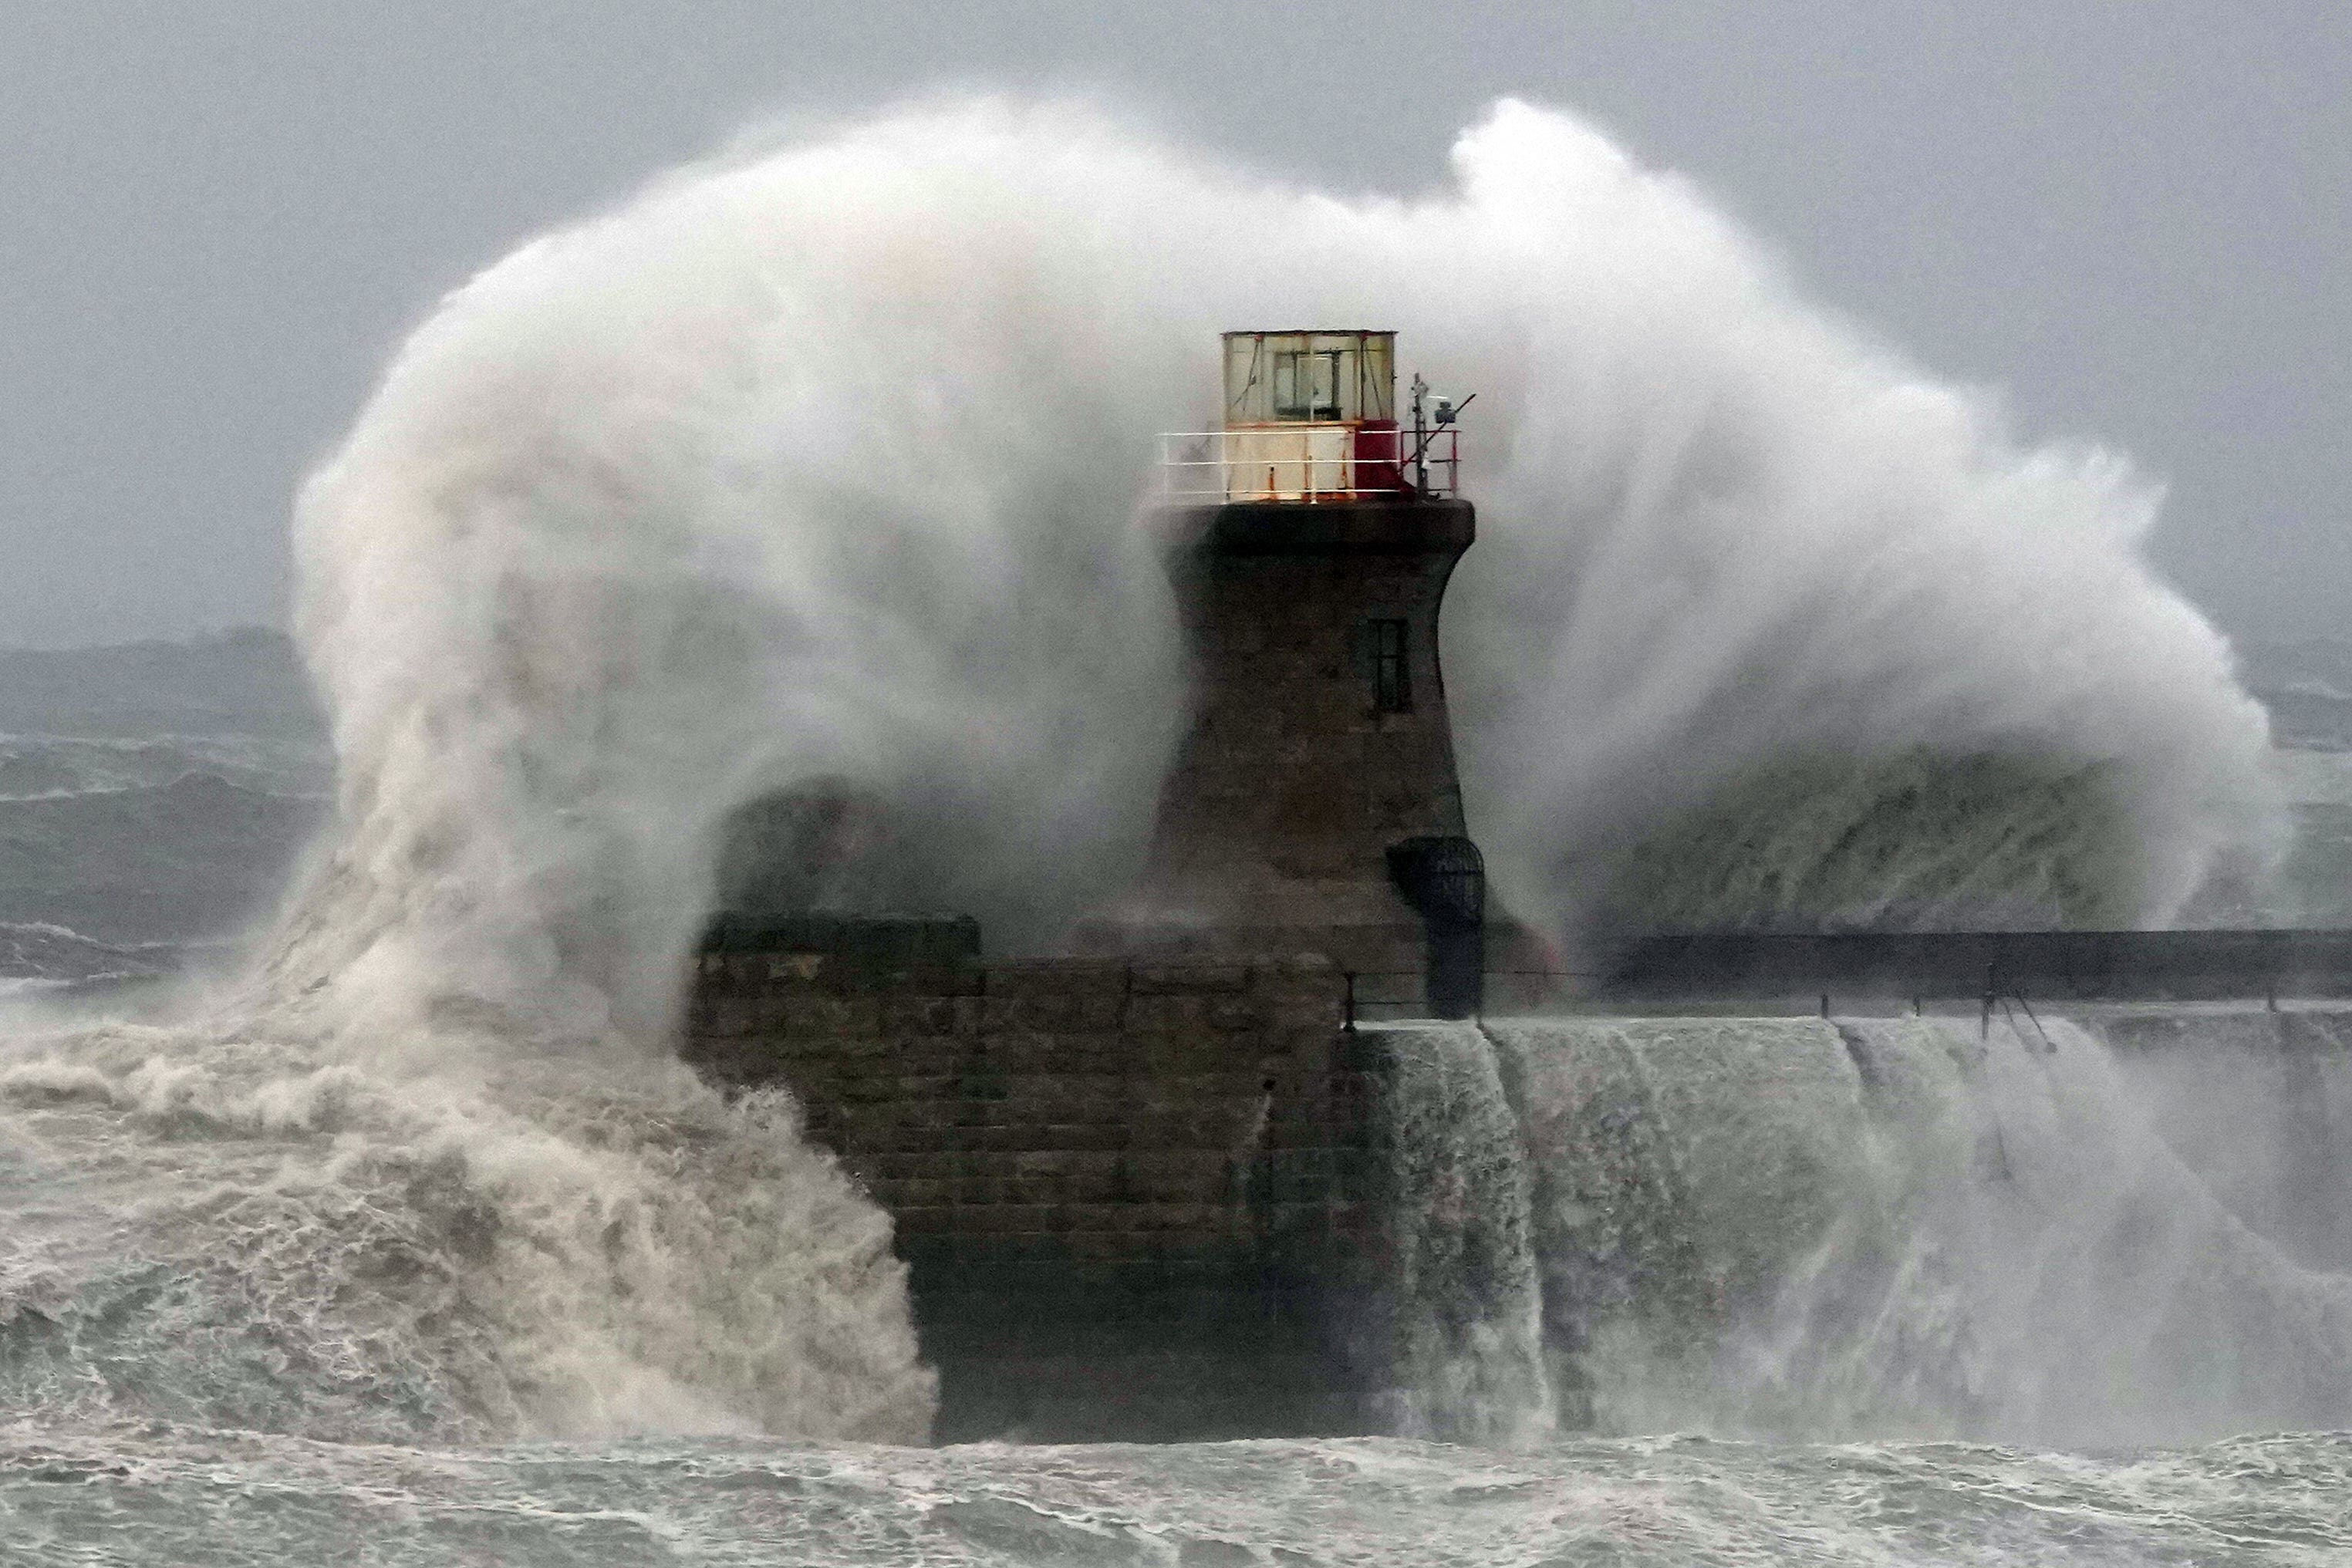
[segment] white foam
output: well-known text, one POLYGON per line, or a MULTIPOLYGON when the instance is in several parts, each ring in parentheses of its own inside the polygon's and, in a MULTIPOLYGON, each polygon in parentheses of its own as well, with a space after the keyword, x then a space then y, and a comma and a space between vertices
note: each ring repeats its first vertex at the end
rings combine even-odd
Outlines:
POLYGON ((908 110, 673 175, 609 214, 531 243, 458 291, 404 350, 352 437, 306 488, 298 521, 302 640, 334 715, 343 822, 312 965, 367 988, 377 1018, 451 976, 532 1005, 585 976, 572 1003, 657 1033, 674 995, 677 953, 705 903, 716 822, 751 794, 821 778, 873 799, 901 841, 876 900, 975 911, 1000 948, 1035 942, 1113 894, 1138 860, 1181 698, 1171 611, 1143 515, 1157 433, 1213 416, 1217 331, 1264 320, 1363 320, 1400 329, 1407 365, 1480 399, 1464 440, 1483 533, 1450 589, 1444 630, 1467 800, 1496 883, 1522 915, 1564 922, 1592 899, 1608 854, 1747 768, 1784 757, 2013 753, 2098 768, 2133 847, 2127 918, 2160 919, 2226 851, 2265 852, 2273 822, 2261 710, 2233 685, 2221 639, 2141 560, 2157 491, 2109 452, 2015 445, 1988 396, 1937 382, 1818 311, 1683 182, 1643 169, 1573 118, 1507 101, 1459 141, 1454 187, 1412 200, 1340 198, 1241 178, 1075 108, 987 101, 908 110))
MULTIPOLYGON (((1494 1025, 1516 1053, 1526 1134, 1538 1172, 1535 1244, 1559 1317, 1546 1324, 1602 1427, 1825 1440, 1913 1437, 2072 1445, 2200 1441, 2239 1430, 2336 1428, 2352 1421, 2352 1276, 2308 1266, 2235 1216, 2160 1135, 2103 1041, 2066 1019, 2000 1017, 1980 1041, 1974 1020, 1603 1019, 1494 1025)), ((2183 1016, 2180 1050, 2225 1052, 2244 1018, 2183 1016)), ((2248 1130, 2281 1141, 2291 1108, 2273 1102, 2248 1130)))

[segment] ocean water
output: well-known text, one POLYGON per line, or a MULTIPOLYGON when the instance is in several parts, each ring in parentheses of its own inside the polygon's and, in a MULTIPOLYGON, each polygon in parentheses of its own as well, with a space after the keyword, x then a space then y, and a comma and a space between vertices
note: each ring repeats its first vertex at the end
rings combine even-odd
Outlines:
POLYGON ((326 818, 334 768, 322 722, 289 640, 275 633, 247 632, 195 643, 43 652, 0 651, 0 998, 136 982, 223 963, 242 929, 270 915, 295 865, 326 818))
POLYGON ((296 636, 0 659, 0 1563, 2332 1563, 2352 1552, 2352 1309, 2333 1210, 2352 1160, 2342 1020, 2178 1015, 2168 1042, 2124 1019, 1530 1019, 1391 1030, 1406 1331, 1390 1438, 1129 1448, 925 1447, 934 1397, 883 1214, 807 1139, 786 1095, 722 1099, 671 1061, 665 1040, 733 813, 802 790, 847 803, 831 855, 859 898, 973 911, 1000 951, 1046 940, 1132 872, 1184 702, 1174 614, 1145 508, 1153 434, 1206 419, 1217 329, 1274 316, 1390 321, 1434 380, 1481 395, 1471 483, 1483 533, 1449 592, 1446 653, 1471 814, 1513 907, 1566 932, 1613 907, 1727 924, 2207 917, 2338 897, 2328 839, 2301 881, 2267 874, 2292 821, 2269 740, 2324 741, 2342 684, 2284 675, 2275 735, 2219 633, 2140 561, 2156 497, 2114 454, 2020 448, 1983 398, 1931 380, 1812 308, 1719 214, 1570 116, 1507 102, 1462 138, 1452 187, 1400 202, 1274 189, 1076 109, 991 101, 919 109, 719 158, 492 266, 425 321, 296 507, 296 636))
POLYGON ((1391 1439, 1140 1447, 917 1448, 813 1445, 748 1439, 452 1448, 350 1446, 156 1426, 93 1435, 0 1431, 0 1561, 30 1564, 467 1564, 488 1568, 603 1568, 621 1564, 984 1564, 1007 1568, 1443 1564, 1471 1568, 1654 1564, 2014 1564, 2317 1568, 2352 1555, 2352 1435, 2252 1436, 2191 1448, 2045 1454, 1958 1443, 1759 1445, 1688 1437, 1568 1441, 1513 1453, 1391 1439))
MULTIPOLYGON (((89 988, 95 974, 180 969, 235 930, 191 921, 178 942, 99 944, 50 922, 5 931, 16 971, 0 1005, 0 1563, 2327 1563, 2352 1556, 2352 1057, 2320 1040, 2313 1052, 2319 1159, 2293 1156, 2274 1019, 2194 1009, 2116 1019, 1539 1019, 1391 1029, 1412 1316, 1388 1438, 1134 1447, 919 1446, 929 1393, 879 1226, 798 1141, 635 1059, 570 1061, 561 1085, 509 1065, 505 1082, 346 1056, 296 1030, 236 1030, 237 988, 178 1002, 89 988), (2116 1030, 2180 1037, 2165 1051, 2109 1048, 2116 1030), (748 1251, 727 1237, 750 1225, 793 1244, 748 1251)), ((246 784, 296 799, 319 786, 317 749, 255 753, 235 737, 115 748, 19 744, 13 754, 111 768, 87 788, 134 791, 188 757, 252 762, 246 784)), ((2313 752, 2281 761, 2297 797, 2327 804, 2338 762, 2313 752)), ((2352 1040, 2352 1023, 2318 1011, 2294 1021, 2352 1040)))
POLYGON ((2178 1009, 1976 1029, 1973 1019, 1549 1019, 1378 1026, 1395 1071, 1405 1346, 1391 1410, 1399 1437, 1156 1446, 921 1445, 931 1399, 886 1233, 775 1102, 728 1104, 659 1068, 604 1061, 438 1088, 227 1031, 193 1046, 184 1023, 16 1030, 0 1065, 0 1563, 2335 1563, 2352 1548, 2352 1237, 2308 1222, 2352 1199, 2352 1018, 2178 1009), (2307 1050, 2320 1121, 2259 1082, 2231 1101, 2200 1080, 2307 1050), (2287 1156, 2259 1169, 2231 1151, 2263 1143, 2287 1156))
MULTIPOLYGON (((1395 1030, 1414 1322, 1388 1438, 1137 1447, 919 1446, 929 1392, 880 1229, 798 1140, 634 1057, 609 1059, 551 1034, 560 1085, 499 1040, 500 1073, 341 1052, 216 977, 195 998, 90 990, 90 978, 235 956, 233 916, 196 914, 160 940, 100 943, 51 920, 13 925, 0 1021, 0 1563, 2327 1563, 2352 1552, 2352 1359, 2343 1242, 2322 1211, 2352 1212, 2352 1078, 2341 1050, 2315 1051, 2322 1159, 2249 1158, 2287 1140, 2271 1019, 2184 1008, 2156 1020, 2187 1042, 2161 1054, 2109 1048, 2112 1018, 2002 1019, 1979 1041, 1969 1019, 1538 1019, 1395 1030), (750 1222, 794 1243, 747 1254, 724 1238, 750 1222), (647 1298, 687 1299, 686 1312, 632 1315, 647 1298), (819 1321, 780 1335, 763 1319, 794 1312, 819 1321)), ((194 774, 319 810, 323 744, 257 741, 247 717, 220 736, 18 737, 6 754, 62 774, 26 797, 131 803, 194 774)), ((255 852, 212 821, 157 817, 157 865, 201 882, 209 856, 255 852)), ((2347 792, 2336 756, 2282 753, 2288 798, 2324 810, 2347 792)), ((290 868, 305 826, 288 817, 266 863, 290 868)), ((119 936, 142 915, 87 920, 119 936)))

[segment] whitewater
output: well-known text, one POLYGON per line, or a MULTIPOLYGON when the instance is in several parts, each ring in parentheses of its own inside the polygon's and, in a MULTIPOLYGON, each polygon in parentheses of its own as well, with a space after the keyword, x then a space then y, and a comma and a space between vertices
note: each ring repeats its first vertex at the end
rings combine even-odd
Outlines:
MULTIPOLYGON (((1081 106, 938 103, 736 149, 520 248, 441 302, 296 504, 297 630, 334 743, 331 818, 248 952, 135 1006, 0 997, 0 1562, 2330 1562, 2352 1548, 2352 1260, 2290 1243, 2168 1142, 2153 1093, 2095 1019, 1984 1030, 1970 1020, 1544 1020, 1398 1031, 1398 1189, 1420 1195, 1396 1437, 1139 1448, 925 1448, 933 1399, 885 1218, 802 1128, 782 1091, 724 1099, 674 1061, 667 1041, 733 813, 794 790, 856 800, 873 827, 834 901, 973 912, 998 953, 1046 950, 1138 869, 1186 680, 1149 506, 1157 433, 1212 424, 1219 330, 1318 321, 1395 328, 1410 369, 1479 400, 1465 455, 1482 533, 1450 590, 1444 647, 1469 814, 1501 898, 1562 948, 1644 921, 1782 927, 2163 923, 2215 882, 2260 877, 2281 844, 2263 711, 2237 686, 2225 642, 2140 559, 2159 487, 2096 447, 2020 445, 1988 394, 1939 383, 1819 308, 1698 195, 1566 114, 1506 102, 1460 139, 1449 184, 1413 195, 1341 196, 1224 170, 1081 106)), ((2322 1101, 2347 1103, 2341 1024, 2319 1021, 2322 1101)))

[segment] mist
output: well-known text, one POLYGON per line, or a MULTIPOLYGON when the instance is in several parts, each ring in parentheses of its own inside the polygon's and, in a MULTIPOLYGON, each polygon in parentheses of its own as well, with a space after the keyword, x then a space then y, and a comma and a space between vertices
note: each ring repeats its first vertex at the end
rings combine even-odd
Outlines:
MULTIPOLYGON (((666 177, 615 210, 531 242, 453 294, 404 347, 343 445, 306 485, 296 518, 299 634, 328 702, 342 774, 336 830, 280 955, 381 1026, 444 993, 562 1001, 580 1028, 660 1032, 730 810, 814 780, 856 793, 888 824, 866 899, 977 913, 997 951, 1045 946, 1132 873, 1183 709, 1184 665, 1149 521, 1156 435, 1213 418, 1218 331, 1272 323, 1362 321, 1399 330, 1403 370, 1478 402, 1467 422, 1464 483, 1482 528, 1449 592, 1443 645, 1471 825, 1508 908, 1566 940, 1604 913, 1629 852, 1697 811, 1738 818, 1777 768, 1843 768, 1853 804, 1771 848, 1796 883, 1921 775, 2083 780, 1996 883, 1906 873, 1905 922, 1958 924, 1990 908, 2074 910, 2160 923, 2221 863, 2260 863, 2276 842, 2262 710, 2234 685, 2225 642, 2141 558, 2160 496, 2113 452, 2017 446, 1982 398, 1937 382, 1801 298, 1769 259, 1681 180, 1646 170, 1571 115, 1506 99, 1455 143, 1452 188, 1412 199, 1345 198, 1234 173, 1078 103, 934 101, 728 155, 666 177)), ((2046 790, 2000 787, 1937 798, 1993 843, 2053 809, 2046 790)), ((1697 888, 1676 908, 1700 924, 1751 922, 1755 899, 1697 888)))

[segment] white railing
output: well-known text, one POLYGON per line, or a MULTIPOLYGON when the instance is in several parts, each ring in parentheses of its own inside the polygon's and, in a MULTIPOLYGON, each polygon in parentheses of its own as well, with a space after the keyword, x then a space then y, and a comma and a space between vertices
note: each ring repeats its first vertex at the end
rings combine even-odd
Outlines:
POLYGON ((1331 423, 1296 423, 1161 435, 1161 499, 1174 503, 1211 504, 1274 501, 1309 504, 1454 496, 1458 487, 1457 429, 1449 426, 1414 432, 1331 423))

